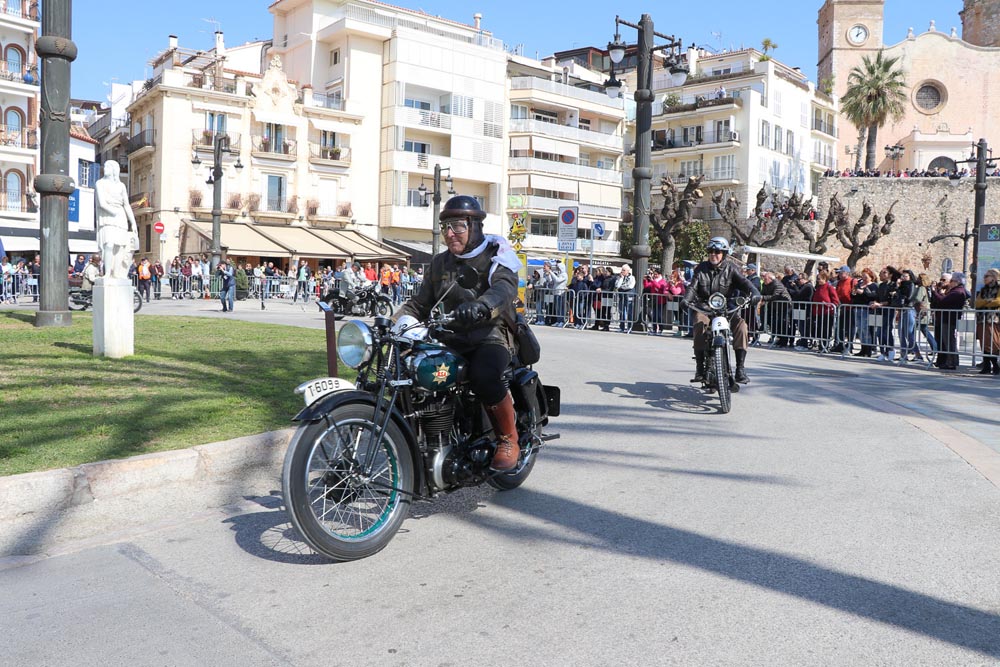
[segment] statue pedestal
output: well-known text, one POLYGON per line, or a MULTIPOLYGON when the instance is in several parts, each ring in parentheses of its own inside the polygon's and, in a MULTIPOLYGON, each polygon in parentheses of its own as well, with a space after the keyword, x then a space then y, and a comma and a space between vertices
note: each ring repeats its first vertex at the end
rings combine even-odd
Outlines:
POLYGON ((93 296, 93 355, 120 359, 134 354, 134 317, 133 286, 128 279, 99 278, 94 285, 93 296))

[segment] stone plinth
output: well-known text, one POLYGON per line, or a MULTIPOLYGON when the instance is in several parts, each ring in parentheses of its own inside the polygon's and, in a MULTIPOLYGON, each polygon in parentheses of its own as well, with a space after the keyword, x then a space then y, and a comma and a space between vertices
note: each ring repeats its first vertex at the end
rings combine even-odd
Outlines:
POLYGON ((93 355, 116 358, 134 355, 134 315, 133 288, 131 282, 126 279, 99 278, 95 284, 93 292, 94 315, 93 320, 93 355))

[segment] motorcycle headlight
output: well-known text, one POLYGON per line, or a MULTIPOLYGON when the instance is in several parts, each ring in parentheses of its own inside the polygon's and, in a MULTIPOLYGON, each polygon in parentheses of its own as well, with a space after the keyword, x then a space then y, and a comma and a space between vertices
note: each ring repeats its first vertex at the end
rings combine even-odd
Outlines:
POLYGON ((723 294, 719 293, 714 293, 709 297, 708 303, 711 308, 715 310, 721 310, 725 309, 727 302, 726 298, 723 294))
POLYGON ((351 320, 342 327, 338 336, 337 347, 339 358, 348 366, 355 369, 361 366, 371 358, 373 350, 373 339, 372 332, 366 324, 359 320, 351 320))

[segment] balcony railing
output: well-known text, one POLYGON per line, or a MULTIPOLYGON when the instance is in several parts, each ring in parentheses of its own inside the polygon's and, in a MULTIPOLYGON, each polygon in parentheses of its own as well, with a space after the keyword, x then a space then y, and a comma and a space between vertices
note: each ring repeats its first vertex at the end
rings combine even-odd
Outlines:
POLYGON ((579 206, 581 216, 592 216, 615 217, 620 216, 621 212, 621 207, 610 207, 585 204, 580 204, 575 200, 569 200, 538 196, 534 195, 528 195, 523 197, 524 207, 537 210, 556 211, 563 206, 579 206))
POLYGON ((145 192, 138 192, 131 194, 129 200, 130 206, 134 209, 153 208, 155 204, 153 204, 155 193, 151 191, 145 192))
POLYGON ((594 144, 604 147, 620 149, 623 141, 620 135, 610 134, 531 119, 510 119, 510 132, 528 132, 594 144))
POLYGON ((445 113, 399 106, 397 109, 397 120, 404 124, 443 129, 451 129, 452 125, 452 115, 445 113))
POLYGON ((110 133, 121 127, 127 126, 129 122, 128 117, 123 117, 113 118, 111 114, 107 113, 96 120, 87 127, 88 133, 93 137, 99 136, 106 132, 110 133))
POLYGON ((322 108, 337 110, 343 110, 344 106, 344 101, 342 96, 336 96, 319 93, 314 92, 312 95, 313 105, 322 108))
POLYGON ((393 30, 404 28, 454 40, 469 43, 503 52, 504 46, 503 41, 481 33, 470 35, 456 31, 443 30, 437 27, 437 19, 430 17, 423 19, 410 15, 405 17, 383 13, 375 9, 348 4, 343 9, 346 18, 393 30))
POLYGON ((511 90, 534 90, 551 93, 617 109, 623 109, 623 98, 611 99, 606 93, 579 88, 562 83, 534 77, 512 77, 511 82, 511 90))
POLYGON ((189 87, 235 94, 237 89, 235 80, 214 77, 214 75, 202 73, 190 73, 187 78, 186 85, 189 87))
POLYGON ((658 151, 694 147, 720 143, 727 143, 731 142, 738 143, 740 140, 740 134, 736 131, 725 130, 717 132, 712 131, 691 137, 676 136, 673 138, 667 139, 666 143, 654 143, 651 150, 658 151))
POLYGON ((0 79, 4 80, 32 85, 39 85, 39 77, 29 71, 23 62, 17 61, 0 60, 0 79))
POLYGON ((120 165, 120 173, 128 173, 129 165, 127 156, 119 154, 110 153, 106 152, 99 155, 98 158, 98 162, 103 165, 110 160, 114 160, 120 165))
POLYGON ((228 141, 228 150, 239 150, 240 146, 240 134, 231 132, 221 132, 210 130, 192 130, 192 145, 197 148, 207 148, 214 149, 215 142, 218 137, 225 137, 228 141))
POLYGON ((14 126, 0 125, 0 146, 5 146, 18 148, 37 149, 37 131, 33 128, 26 128, 14 126))
POLYGON ((819 153, 814 153, 813 158, 813 163, 821 165, 829 169, 834 169, 834 160, 833 156, 829 155, 823 155, 819 153))
POLYGON ((828 135, 832 137, 837 137, 838 135, 837 128, 832 124, 817 119, 813 119, 812 129, 828 135))
POLYGON ((743 100, 738 96, 733 94, 722 98, 707 98, 703 96, 686 95, 681 97, 678 104, 671 106, 667 106, 662 102, 653 102, 653 115, 665 115, 688 112, 698 110, 730 105, 743 106, 743 100))
POLYGON ((276 141, 271 137, 265 136, 252 136, 252 148, 254 152, 265 153, 276 155, 283 155, 293 157, 297 155, 296 144, 295 140, 287 139, 276 141))
POLYGON ((289 211, 289 205, 290 201, 285 197, 281 196, 282 197, 267 197, 264 202, 265 207, 263 211, 272 212, 279 212, 283 213, 296 212, 298 211, 289 211))
POLYGON ((310 156, 317 159, 330 160, 345 162, 350 162, 351 158, 351 152, 349 147, 335 146, 325 146, 314 143, 310 143, 310 156))
POLYGON ((0 190, 0 212, 16 212, 29 213, 38 211, 37 207, 31 196, 21 191, 17 191, 9 192, 0 190))
POLYGON ((658 188, 663 176, 668 175, 675 184, 679 187, 683 187, 689 177, 701 175, 704 177, 703 181, 706 182, 729 180, 739 180, 739 170, 735 167, 730 168, 725 168, 682 172, 662 172, 654 173, 651 181, 651 185, 654 189, 658 188))
POLYGON ((21 2, 16 2, 8 0, 0 11, 0 13, 10 16, 36 21, 40 20, 37 1, 22 0, 21 2))
POLYGON ((621 183, 622 177, 622 172, 611 169, 604 169, 576 164, 559 162, 534 158, 525 158, 510 158, 509 165, 511 170, 538 171, 599 181, 605 183, 621 183))
POLYGON ((150 129, 141 132, 131 137, 127 143, 126 149, 126 153, 130 154, 142 148, 155 146, 155 130, 150 129))

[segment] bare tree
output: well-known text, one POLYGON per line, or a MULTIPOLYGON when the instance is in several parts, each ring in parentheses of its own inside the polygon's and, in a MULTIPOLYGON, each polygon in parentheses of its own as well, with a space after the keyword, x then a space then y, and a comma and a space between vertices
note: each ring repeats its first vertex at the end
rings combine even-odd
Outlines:
POLYGON ((740 200, 731 192, 727 198, 724 191, 717 191, 713 195, 712 200, 718 213, 729 228, 732 236, 742 245, 765 247, 774 247, 787 236, 796 220, 807 217, 811 208, 811 200, 805 200, 795 191, 790 198, 781 203, 775 202, 771 216, 767 215, 764 208, 769 197, 766 186, 762 186, 756 196, 755 206, 751 216, 744 221, 740 219, 740 200))
POLYGON ((873 213, 873 208, 868 201, 864 200, 862 204, 862 213, 855 225, 851 226, 844 215, 842 219, 842 224, 838 224, 836 232, 838 240, 844 248, 850 251, 846 264, 853 270, 859 260, 869 255, 873 246, 890 233, 895 220, 893 209, 898 202, 894 201, 886 213, 883 221, 878 215, 873 213), (870 217, 870 228, 865 232, 870 217))
MULTIPOLYGON (((827 240, 836 234, 838 228, 847 225, 846 210, 835 192, 831 197, 827 215, 822 227, 817 234, 816 221, 807 219, 808 213, 804 218, 795 220, 795 225, 808 244, 808 253, 818 255, 824 255, 827 251, 827 240)), ((814 260, 808 260, 805 267, 805 272, 810 275, 814 264, 814 260)))
POLYGON ((663 198, 663 205, 658 215, 651 211, 650 216, 651 228, 662 245, 661 270, 669 275, 673 262, 676 245, 675 240, 677 234, 692 221, 691 209, 703 196, 700 186, 704 176, 689 177, 683 191, 679 191, 669 176, 665 175, 661 179, 660 193, 663 198))

